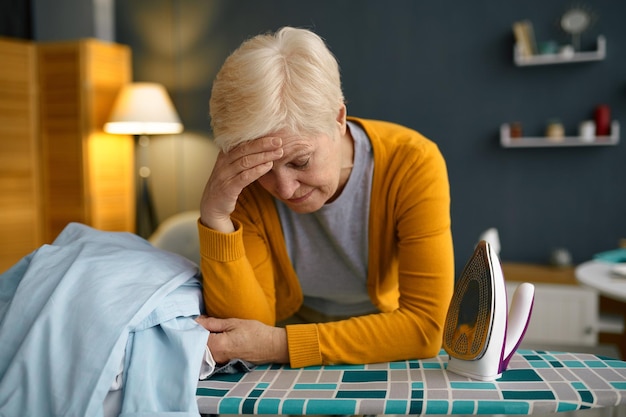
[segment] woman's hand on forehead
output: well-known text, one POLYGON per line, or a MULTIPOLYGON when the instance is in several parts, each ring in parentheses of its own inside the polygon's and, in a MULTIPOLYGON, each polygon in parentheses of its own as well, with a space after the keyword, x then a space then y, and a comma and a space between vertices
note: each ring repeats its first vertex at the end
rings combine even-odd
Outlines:
POLYGON ((210 177, 205 187, 201 203, 201 222, 208 227, 227 233, 235 231, 230 216, 235 208, 237 200, 243 189, 271 170, 274 162, 283 156, 282 139, 274 136, 269 136, 242 143, 226 153, 222 152, 219 153, 210 177))
MULTIPOLYGON (((260 154, 264 152, 273 152, 282 148, 283 142, 281 137, 276 135, 266 136, 243 142, 229 151, 228 154, 233 154, 233 160, 238 157, 242 158, 251 155, 260 154)), ((266 158, 261 158, 258 160, 263 160, 266 158)))

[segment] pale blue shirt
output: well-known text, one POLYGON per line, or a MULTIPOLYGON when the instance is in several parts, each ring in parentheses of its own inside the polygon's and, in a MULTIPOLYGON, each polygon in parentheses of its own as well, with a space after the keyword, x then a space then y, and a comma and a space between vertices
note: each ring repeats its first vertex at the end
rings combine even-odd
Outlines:
POLYGON ((123 363, 123 401, 121 415, 199 416, 195 392, 209 332, 193 320, 203 310, 198 267, 183 257, 156 249, 143 239, 129 233, 102 232, 79 224, 69 224, 52 245, 45 245, 23 259, 0 277, 0 416, 51 416, 69 415, 102 417, 104 400, 123 363))

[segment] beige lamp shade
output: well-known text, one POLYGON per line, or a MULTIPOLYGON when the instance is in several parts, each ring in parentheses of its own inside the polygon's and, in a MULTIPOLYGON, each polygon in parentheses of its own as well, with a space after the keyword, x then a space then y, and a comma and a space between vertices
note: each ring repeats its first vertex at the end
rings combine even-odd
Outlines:
POLYGON ((122 88, 116 99, 109 121, 105 124, 104 129, 107 133, 118 134, 149 135, 158 134, 175 134, 183 131, 183 126, 168 94, 165 88, 158 83, 139 82, 128 84, 122 88))

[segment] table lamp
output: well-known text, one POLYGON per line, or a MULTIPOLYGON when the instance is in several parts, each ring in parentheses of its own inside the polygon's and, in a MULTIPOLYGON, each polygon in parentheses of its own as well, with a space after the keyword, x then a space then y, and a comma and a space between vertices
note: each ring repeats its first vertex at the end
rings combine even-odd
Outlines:
POLYGON ((138 82, 125 85, 117 96, 109 121, 103 126, 106 133, 117 134, 133 135, 137 138, 138 150, 137 165, 139 178, 139 185, 137 195, 136 222, 137 234, 147 238, 157 228, 157 222, 149 186, 150 169, 147 163, 148 157, 149 135, 162 134, 176 134, 183 131, 183 126, 178 115, 166 90, 163 86, 157 83, 143 82, 138 82), (144 213, 147 220, 147 226, 144 220, 144 213))

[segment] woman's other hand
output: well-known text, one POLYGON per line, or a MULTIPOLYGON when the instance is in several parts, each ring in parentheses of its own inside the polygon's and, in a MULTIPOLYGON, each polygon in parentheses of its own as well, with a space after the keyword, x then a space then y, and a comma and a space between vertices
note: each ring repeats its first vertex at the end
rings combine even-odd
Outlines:
POLYGON ((234 232, 234 226, 230 217, 235 208, 237 200, 243 189, 271 170, 275 161, 283 156, 282 141, 280 137, 264 137, 242 143, 226 153, 220 151, 209 179, 205 187, 201 201, 201 221, 205 226, 224 233, 234 232))
POLYGON ((256 320, 230 319, 223 319, 201 316, 195 320, 209 331, 208 346, 214 359, 218 363, 226 363, 233 359, 242 359, 254 364, 275 363, 289 363, 289 357, 287 343, 287 338, 285 329, 266 325, 256 320))

